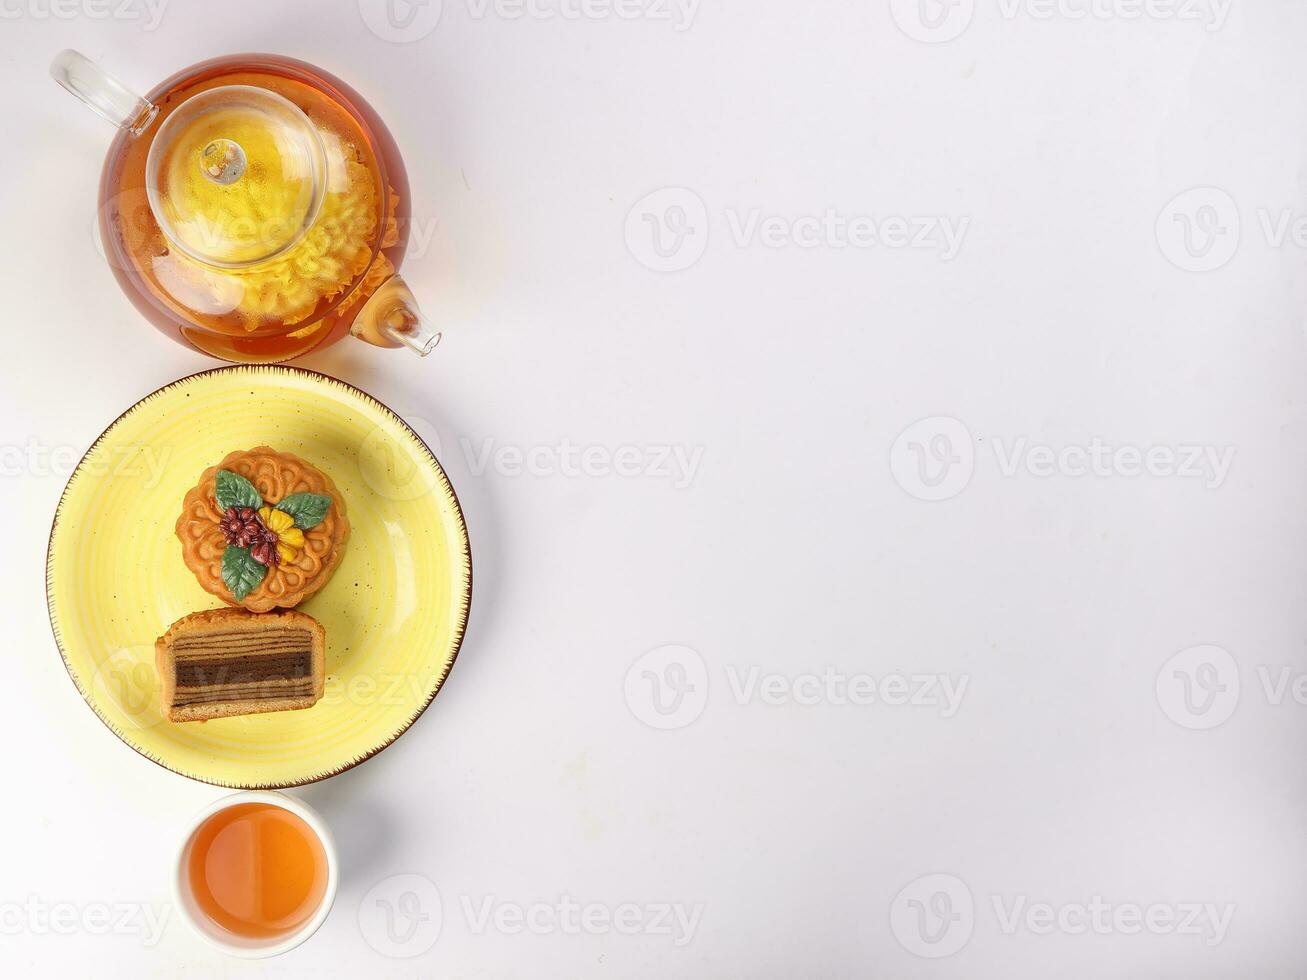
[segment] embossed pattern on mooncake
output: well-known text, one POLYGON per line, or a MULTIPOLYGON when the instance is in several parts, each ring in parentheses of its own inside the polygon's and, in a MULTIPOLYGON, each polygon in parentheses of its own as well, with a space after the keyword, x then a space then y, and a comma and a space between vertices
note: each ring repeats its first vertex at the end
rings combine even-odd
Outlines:
POLYGON ((297 456, 260 445, 248 451, 235 451, 203 473, 197 485, 187 493, 176 527, 185 562, 206 591, 227 603, 258 612, 293 607, 323 587, 342 559, 350 530, 344 502, 331 478, 297 456), (227 510, 219 505, 216 486, 220 471, 235 474, 252 484, 265 503, 264 512, 295 494, 319 495, 331 498, 325 515, 302 533, 302 546, 278 549, 281 553, 268 565, 260 582, 238 599, 224 577, 224 556, 230 544, 222 526, 227 510))

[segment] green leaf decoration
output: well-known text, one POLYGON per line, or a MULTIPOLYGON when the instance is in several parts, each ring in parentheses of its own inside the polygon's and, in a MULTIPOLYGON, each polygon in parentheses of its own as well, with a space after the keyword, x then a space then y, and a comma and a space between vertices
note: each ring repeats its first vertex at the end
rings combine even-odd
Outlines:
POLYGON ((219 509, 225 512, 230 507, 259 509, 263 505, 263 501, 256 487, 246 478, 227 470, 219 470, 215 479, 215 496, 219 509))
POLYGON ((313 528, 324 519, 330 508, 332 501, 330 496, 303 492, 290 495, 275 505, 275 509, 282 511, 293 518, 296 526, 303 530, 313 528))
POLYGON ((254 559, 247 547, 228 546, 223 553, 222 564, 222 575, 224 583, 237 601, 241 601, 260 584, 267 572, 267 568, 254 559))

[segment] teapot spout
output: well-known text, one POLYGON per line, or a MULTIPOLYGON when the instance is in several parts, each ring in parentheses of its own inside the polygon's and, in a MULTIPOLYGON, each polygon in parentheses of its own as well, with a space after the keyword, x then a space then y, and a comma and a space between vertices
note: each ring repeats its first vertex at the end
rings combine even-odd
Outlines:
POLYGON ((386 348, 406 347, 421 356, 426 356, 437 346, 442 335, 421 312, 412 293, 400 275, 396 274, 385 281, 360 309, 351 327, 351 333, 356 337, 374 345, 386 348))
POLYGON ((137 137, 154 121, 159 108, 130 90, 77 51, 66 49, 55 56, 50 65, 50 73, 54 80, 78 98, 104 119, 137 137))

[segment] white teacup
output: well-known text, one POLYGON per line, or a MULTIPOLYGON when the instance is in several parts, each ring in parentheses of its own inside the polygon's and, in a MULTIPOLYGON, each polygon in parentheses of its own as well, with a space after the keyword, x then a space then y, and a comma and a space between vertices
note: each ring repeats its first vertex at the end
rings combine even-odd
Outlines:
POLYGON ((175 862, 173 874, 173 892, 176 906, 189 926, 210 945, 229 955, 248 958, 272 957, 287 952, 303 943, 318 929, 328 916, 336 894, 338 881, 338 860, 333 838, 327 825, 316 811, 298 799, 273 791, 238 792, 215 801, 196 815, 183 834, 175 862), (195 833, 213 815, 230 807, 249 803, 261 803, 281 808, 297 816, 304 821, 320 841, 326 859, 327 883, 320 904, 310 919, 292 933, 264 938, 243 937, 226 930, 211 919, 199 906, 192 892, 188 868, 190 849, 195 833))

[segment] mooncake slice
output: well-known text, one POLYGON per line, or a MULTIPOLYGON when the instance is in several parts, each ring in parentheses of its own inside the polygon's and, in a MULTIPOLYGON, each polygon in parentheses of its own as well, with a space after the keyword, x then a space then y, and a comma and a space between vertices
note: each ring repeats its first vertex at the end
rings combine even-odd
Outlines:
POLYGON ((313 707, 323 694, 325 676, 325 629, 309 615, 293 610, 256 614, 237 607, 193 613, 177 621, 156 642, 156 664, 161 680, 163 714, 171 721, 180 722, 313 707))

